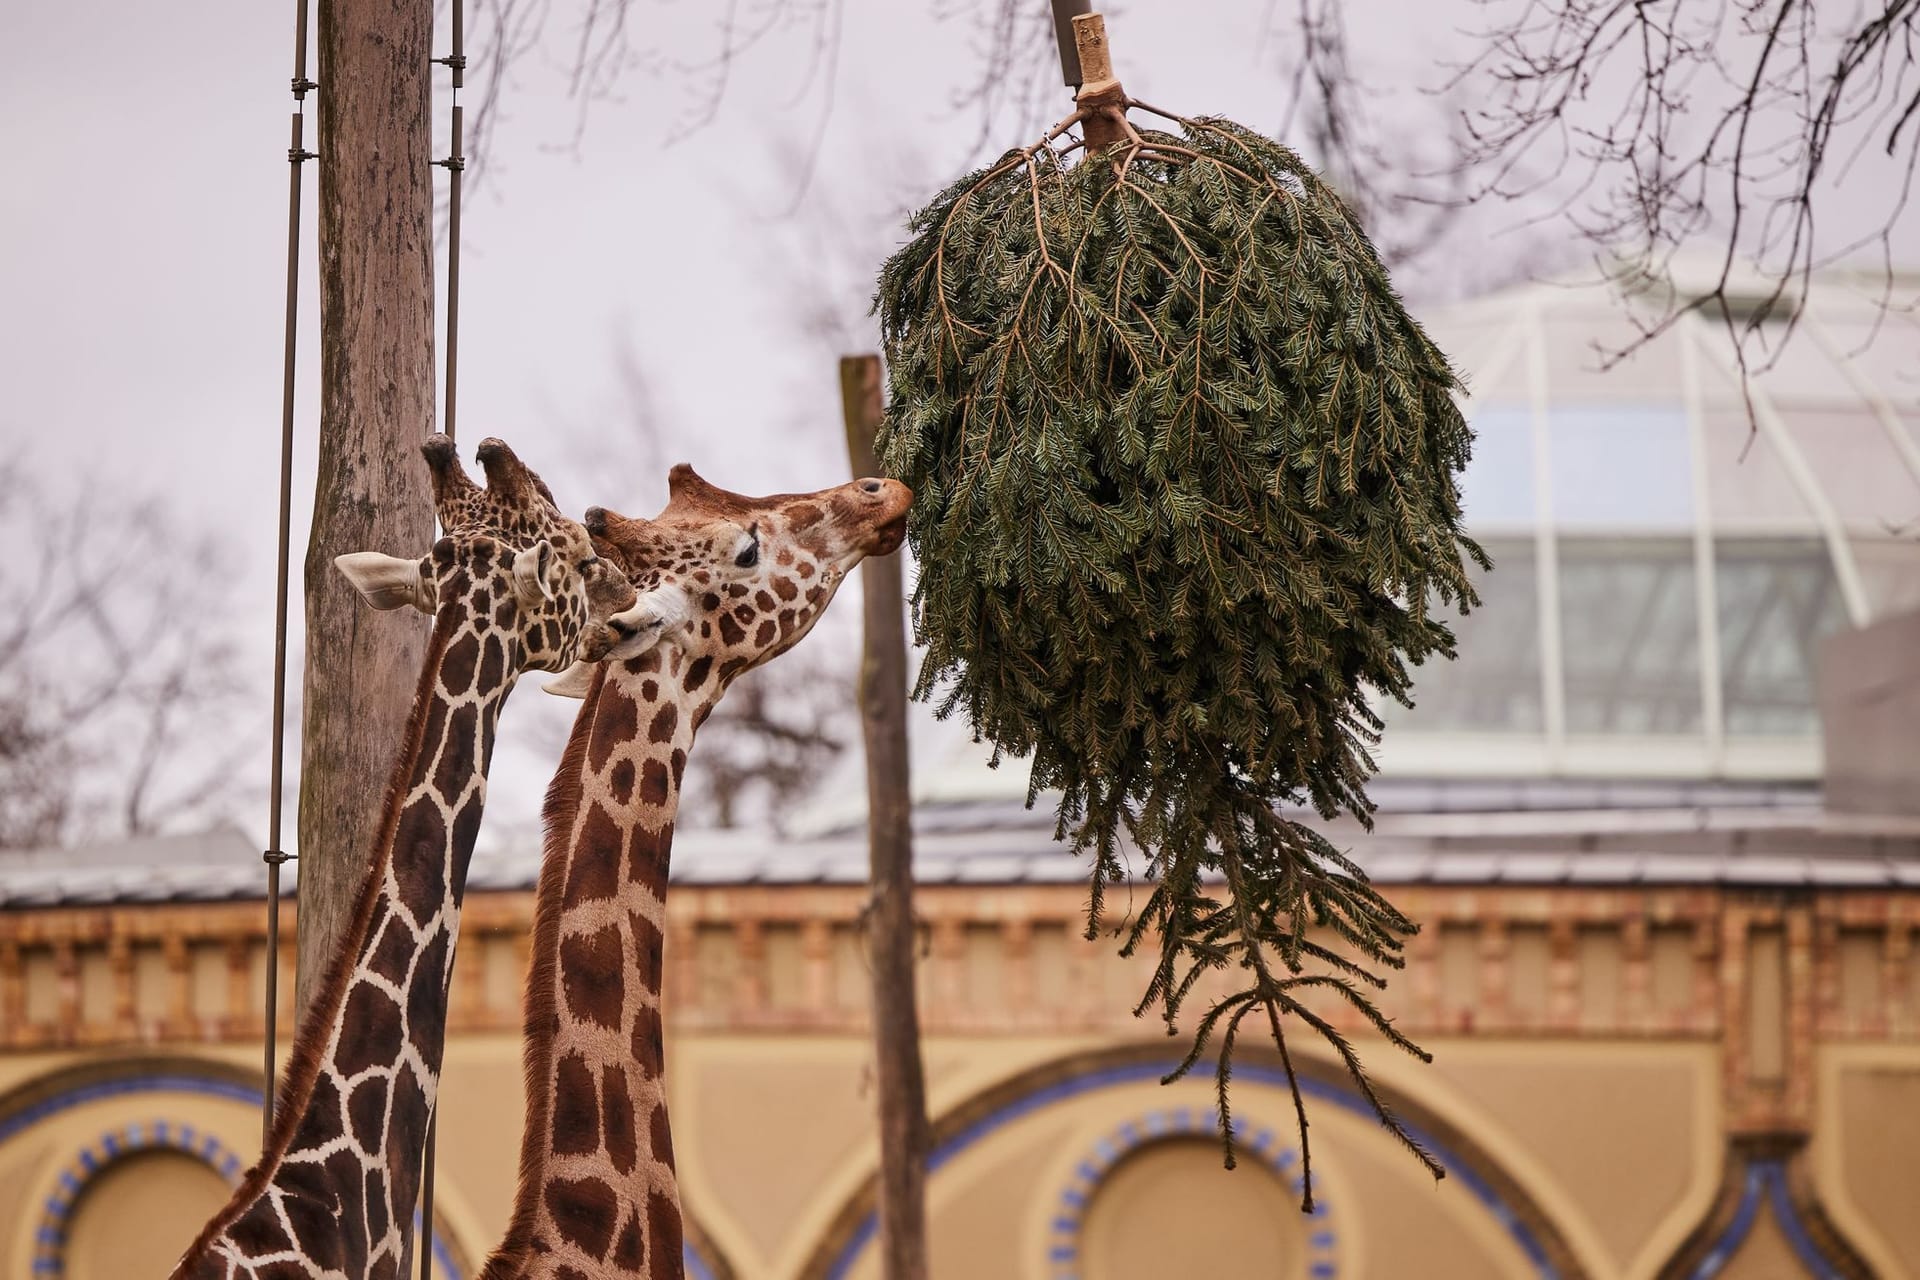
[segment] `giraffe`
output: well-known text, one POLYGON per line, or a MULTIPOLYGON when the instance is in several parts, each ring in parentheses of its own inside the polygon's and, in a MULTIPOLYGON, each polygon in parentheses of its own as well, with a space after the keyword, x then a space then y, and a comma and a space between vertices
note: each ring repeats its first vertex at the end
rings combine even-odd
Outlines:
POLYGON ((394 1280, 406 1251, 442 1058, 445 1006, 467 866, 479 826, 497 715, 521 670, 561 670, 577 659, 639 652, 658 639, 662 621, 652 597, 640 597, 616 566, 598 557, 583 527, 559 514, 545 485, 499 439, 484 440, 477 450, 488 484, 477 486, 461 468, 452 440, 434 435, 423 446, 443 535, 420 561, 366 552, 339 557, 335 564, 375 609, 416 607, 435 616, 427 653, 351 928, 296 1036, 271 1133, 259 1162, 186 1252, 173 1274, 177 1280, 394 1280))
POLYGON ((686 603, 657 646, 636 658, 575 668, 548 689, 585 697, 545 802, 546 849, 537 895, 525 1012, 528 1109, 515 1207, 505 1239, 482 1272, 482 1280, 665 1280, 682 1278, 682 1222, 664 1093, 661 994, 664 900, 680 780, 696 731, 737 676, 792 647, 811 629, 848 571, 868 554, 889 554, 901 544, 911 492, 894 480, 865 479, 812 494, 748 498, 717 489, 682 464, 670 472, 670 503, 655 520, 631 519, 594 507, 585 516, 596 547, 645 590, 684 590, 686 603))

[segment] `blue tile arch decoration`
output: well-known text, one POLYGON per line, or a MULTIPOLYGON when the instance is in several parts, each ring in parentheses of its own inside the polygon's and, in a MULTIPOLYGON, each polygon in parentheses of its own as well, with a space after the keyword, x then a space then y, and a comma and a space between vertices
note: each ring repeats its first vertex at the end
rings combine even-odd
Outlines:
MULTIPOLYGON (((1096 1065, 1033 1089, 1003 1103, 937 1144, 928 1160, 929 1177, 989 1134, 1064 1100, 1101 1089, 1162 1079, 1173 1063, 1155 1058, 1096 1065)), ((1518 1209, 1437 1136, 1401 1116, 1405 1129, 1447 1167, 1449 1178, 1461 1184, 1523 1252, 1538 1280, 1564 1280, 1545 1243, 1518 1209)), ((877 1216, 870 1208, 857 1219, 844 1243, 832 1253, 824 1272, 826 1280, 844 1280, 878 1232, 877 1216)), ((1372 1119, 1372 1107, 1354 1088, 1302 1074, 1297 1083, 1302 1094, 1372 1119)), ((1257 1062, 1236 1063, 1235 1079, 1286 1088, 1287 1076, 1279 1067, 1257 1062)))
MULTIPOLYGON (((180 1093, 231 1100, 258 1110, 265 1101, 260 1087, 217 1076, 197 1074, 190 1070, 170 1069, 155 1072, 118 1074, 61 1090, 0 1116, 0 1144, 42 1122, 71 1109, 97 1101, 153 1094, 180 1093)), ((66 1204, 53 1228, 62 1233, 83 1185, 105 1167, 95 1154, 95 1166, 84 1166, 85 1151, 71 1162, 58 1183, 66 1204), (80 1167, 86 1171, 69 1190, 66 1179, 80 1167)), ((436 1266, 448 1280, 467 1280, 442 1231, 436 1230, 433 1248, 436 1266)), ((723 1274, 690 1242, 682 1248, 689 1280, 718 1280, 723 1274)), ((44 1217, 35 1237, 34 1280, 59 1280, 65 1268, 42 1269, 41 1262, 49 1225, 44 1217)), ((167 1133, 192 1132, 194 1127, 157 1119, 144 1128, 164 1126, 167 1133)), ((233 1182, 239 1177, 200 1151, 192 1151, 233 1182)), ((114 1137, 121 1156, 129 1153, 122 1130, 102 1138, 94 1148, 114 1137)), ((416 1211, 415 1232, 421 1225, 416 1211)))
MULTIPOLYGON (((13 1112, 0 1121, 0 1143, 46 1119, 91 1102, 153 1094, 181 1093, 232 1100, 257 1110, 265 1099, 260 1087, 210 1075, 198 1075, 186 1070, 152 1074, 127 1074, 89 1082, 59 1092, 13 1112)), ((63 1250, 65 1224, 86 1183, 112 1161, 86 1165, 88 1147, 74 1159, 86 1172, 65 1196, 66 1205, 57 1224, 63 1250)), ((435 1265, 448 1280, 467 1280, 443 1233, 436 1230, 433 1248, 435 1265)), ((43 1239, 36 1235, 35 1280, 61 1280, 63 1265, 41 1268, 43 1239)), ((166 1125, 169 1132, 192 1131, 194 1126, 156 1119, 152 1125, 166 1125)), ((232 1182, 238 1180, 238 1172, 228 1175, 221 1164, 208 1159, 208 1163, 232 1182)), ((71 1164, 60 1181, 63 1192, 74 1169, 71 1164)), ((114 1159, 130 1153, 123 1145, 114 1159)), ((416 1209, 414 1230, 419 1231, 420 1220, 416 1209)), ((207 1159, 202 1152, 179 1148, 207 1159)), ((111 1132, 102 1142, 114 1138, 111 1132)))
POLYGON ((187 1123, 158 1118, 109 1130, 75 1154, 58 1175, 54 1191, 43 1200, 35 1231, 32 1273, 39 1280, 58 1280, 65 1275, 65 1253, 72 1214, 90 1182, 119 1161, 142 1151, 173 1150, 196 1158, 220 1175, 230 1187, 237 1185, 246 1166, 242 1158, 215 1136, 187 1123))
POLYGON ((1777 1158, 1750 1162, 1744 1171, 1742 1195, 1731 1221, 1688 1276, 1688 1280, 1710 1280, 1721 1273, 1747 1237, 1758 1217, 1763 1199, 1770 1203, 1776 1220, 1807 1272, 1815 1280, 1845 1280, 1845 1275, 1826 1259, 1794 1204, 1789 1190, 1786 1162, 1777 1158))
MULTIPOLYGON (((1075 1165, 1071 1176, 1056 1198, 1055 1215, 1048 1226, 1047 1273, 1051 1280, 1080 1280, 1083 1263, 1081 1239, 1086 1212, 1102 1183, 1127 1156, 1147 1146, 1184 1138, 1217 1141, 1216 1113, 1203 1107, 1158 1108, 1125 1122, 1105 1135, 1075 1165)), ((1252 1126, 1237 1118, 1233 1122, 1239 1154, 1264 1164, 1298 1195, 1305 1189, 1297 1150, 1280 1141, 1272 1128, 1252 1126)), ((1313 1280, 1338 1280, 1339 1237, 1329 1204, 1321 1197, 1310 1216, 1307 1274, 1313 1280)))

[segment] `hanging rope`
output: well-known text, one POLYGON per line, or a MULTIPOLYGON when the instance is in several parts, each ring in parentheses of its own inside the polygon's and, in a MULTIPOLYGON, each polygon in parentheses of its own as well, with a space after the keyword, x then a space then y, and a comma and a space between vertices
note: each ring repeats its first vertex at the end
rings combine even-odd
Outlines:
POLYGON ((263 1107, 263 1146, 270 1136, 275 1106, 277 1004, 281 867, 293 857, 281 849, 281 816, 283 791, 293 426, 295 399, 300 234, 303 162, 316 156, 304 145, 304 107, 306 94, 318 85, 307 76, 308 0, 297 0, 295 60, 291 88, 295 100, 288 153, 290 178, 284 330, 283 389, 279 493, 275 635, 267 849, 263 853, 268 883, 264 1071, 266 1083, 263 1107))
MULTIPOLYGON (((464 168, 463 109, 459 100, 465 69, 463 0, 451 3, 451 54, 433 61, 450 69, 451 77, 450 155, 434 163, 449 170, 448 243, 443 431, 450 440, 456 438, 457 370, 462 181, 464 168)), ((438 1091, 426 1136, 422 1185, 419 1277, 423 1280, 431 1280, 434 1227, 433 1211, 438 1091)))

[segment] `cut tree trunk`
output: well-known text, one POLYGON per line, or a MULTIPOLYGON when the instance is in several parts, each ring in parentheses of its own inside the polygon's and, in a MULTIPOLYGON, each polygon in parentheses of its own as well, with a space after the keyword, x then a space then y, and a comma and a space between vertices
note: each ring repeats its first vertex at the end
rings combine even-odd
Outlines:
MULTIPOLYGON (((859 697, 865 740, 868 779, 871 895, 865 917, 870 948, 881 1161, 879 1210, 882 1274, 886 1280, 924 1280, 928 1274, 924 1198, 929 1138, 914 975, 916 926, 912 902, 913 883, 907 718, 907 665, 901 555, 868 559, 861 565, 865 638, 859 697)), ((879 474, 873 444, 881 421, 880 362, 877 356, 843 357, 840 368, 843 408, 850 458, 856 478, 879 474)))
POLYGON ((428 475, 418 449, 434 423, 434 256, 430 139, 432 0, 320 0, 318 26, 321 405, 318 477, 305 569, 306 636, 298 841, 298 1006, 304 1010, 339 946, 364 878, 381 804, 420 668, 429 623, 412 611, 376 614, 364 607, 331 563, 342 552, 373 550, 404 556, 425 555, 435 534, 428 475))

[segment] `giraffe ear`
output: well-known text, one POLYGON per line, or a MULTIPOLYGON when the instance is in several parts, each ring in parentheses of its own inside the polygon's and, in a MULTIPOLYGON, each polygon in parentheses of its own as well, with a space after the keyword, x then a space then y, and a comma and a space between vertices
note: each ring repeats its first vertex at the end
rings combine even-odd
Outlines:
POLYGON ((433 586, 424 575, 421 562, 373 552, 357 552, 335 557, 335 566, 369 605, 377 610, 393 610, 411 605, 429 614, 435 612, 436 599, 433 586))
POLYGON ((590 690, 599 664, 581 661, 575 663, 556 679, 542 686, 545 692, 558 696, 580 699, 584 699, 590 690))
POLYGON ((620 637, 606 657, 610 660, 625 660, 644 654, 685 624, 691 615, 691 600, 685 588, 677 584, 667 584, 642 592, 632 607, 608 619, 608 626, 620 637))
POLYGON ((537 608, 552 598, 552 592, 546 580, 546 572, 553 553, 551 545, 546 539, 542 539, 515 555, 512 570, 512 576, 515 592, 522 607, 529 610, 537 608))

